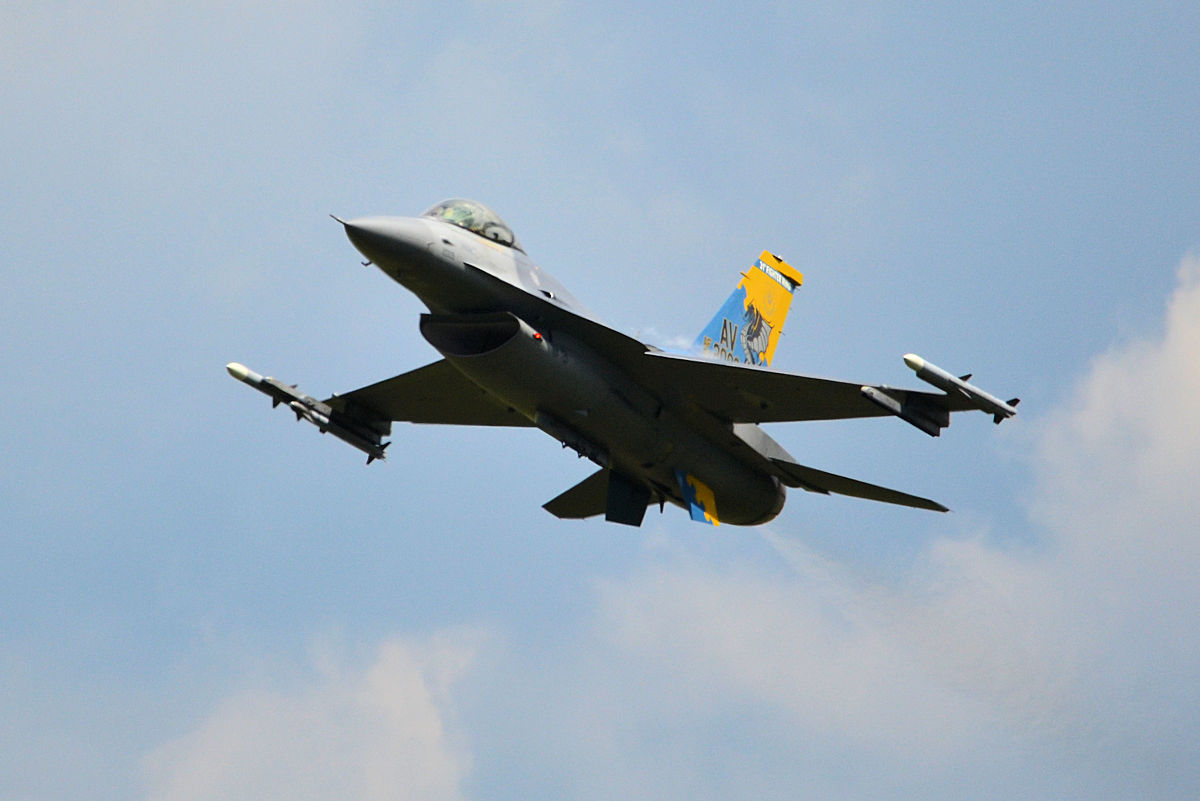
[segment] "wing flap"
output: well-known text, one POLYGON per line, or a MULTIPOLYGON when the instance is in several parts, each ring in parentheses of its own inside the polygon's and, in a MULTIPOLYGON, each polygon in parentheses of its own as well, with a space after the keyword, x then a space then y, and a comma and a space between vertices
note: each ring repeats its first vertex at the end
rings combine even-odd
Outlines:
MULTIPOLYGON (((753 423, 826 420, 887 416, 888 412, 865 398, 862 393, 863 384, 779 372, 736 363, 649 351, 644 355, 649 365, 644 374, 657 386, 667 387, 725 421, 753 423)), ((912 402, 958 411, 975 408, 967 399, 942 394, 867 385, 885 393, 902 404, 912 402)))
POLYGON ((434 424, 495 426, 531 426, 532 422, 483 390, 445 360, 441 360, 417 369, 326 400, 331 407, 368 419, 434 424))
POLYGON ((934 501, 876 485, 823 471, 779 459, 772 459, 773 464, 778 468, 786 485, 822 494, 832 493, 905 506, 947 513, 948 508, 934 501))

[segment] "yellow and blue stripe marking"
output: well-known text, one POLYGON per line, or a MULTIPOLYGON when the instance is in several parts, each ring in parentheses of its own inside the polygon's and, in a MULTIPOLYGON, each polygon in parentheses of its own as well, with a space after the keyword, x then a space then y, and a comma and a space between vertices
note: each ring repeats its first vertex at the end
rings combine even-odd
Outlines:
POLYGON ((719 519, 714 492, 708 485, 693 475, 681 470, 675 470, 675 476, 688 507, 692 520, 699 522, 706 522, 712 525, 719 525, 719 519))

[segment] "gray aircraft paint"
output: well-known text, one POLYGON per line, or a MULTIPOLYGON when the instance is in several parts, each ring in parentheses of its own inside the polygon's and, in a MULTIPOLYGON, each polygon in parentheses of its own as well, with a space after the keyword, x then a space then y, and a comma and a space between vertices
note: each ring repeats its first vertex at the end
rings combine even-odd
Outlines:
POLYGON ((612 329, 595 319, 566 288, 532 261, 504 223, 486 207, 470 201, 446 201, 419 218, 375 217, 340 220, 351 242, 373 264, 418 296, 431 311, 421 317, 421 333, 445 360, 320 402, 285 384, 233 363, 227 367, 233 376, 286 404, 295 414, 367 453, 369 460, 383 458, 392 421, 457 424, 535 426, 597 464, 600 471, 544 505, 556 516, 577 518, 603 514, 611 521, 638 526, 648 504, 669 502, 689 510, 694 519, 750 525, 769 521, 783 508, 787 486, 824 494, 834 493, 946 512, 934 501, 802 466, 756 424, 773 421, 853 418, 893 414, 936 436, 954 411, 984 408, 994 414, 996 399, 976 388, 939 394, 781 373, 760 367, 668 353, 612 329))

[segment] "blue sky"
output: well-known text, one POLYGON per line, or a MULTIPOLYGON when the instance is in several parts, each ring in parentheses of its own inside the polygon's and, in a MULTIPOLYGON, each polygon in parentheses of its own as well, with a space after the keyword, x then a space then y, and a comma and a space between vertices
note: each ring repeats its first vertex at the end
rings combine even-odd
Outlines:
POLYGON ((1197 487, 1200 475, 1200 93, 1200 11, 1192 3, 820 6, 750 2, 669 8, 555 3, 13 3, 0 7, 1 357, 8 383, 0 497, 0 794, 7 798, 662 798, 1191 797, 1200 787, 1197 487), (771 427, 801 462, 938 499, 956 511, 945 516, 793 492, 781 517, 763 529, 702 528, 676 509, 638 529, 556 521, 539 506, 590 470, 537 432, 397 427, 387 465, 364 467, 360 453, 295 424, 223 372, 233 359, 322 395, 359 386, 435 359, 415 328, 420 303, 359 259, 329 215, 413 214, 447 196, 473 196, 498 210, 536 260, 611 324, 659 342, 693 338, 761 248, 780 253, 806 274, 775 367, 854 380, 912 384, 900 355, 911 350, 1022 404, 1019 418, 1001 427, 964 415, 937 441, 893 420, 771 427))

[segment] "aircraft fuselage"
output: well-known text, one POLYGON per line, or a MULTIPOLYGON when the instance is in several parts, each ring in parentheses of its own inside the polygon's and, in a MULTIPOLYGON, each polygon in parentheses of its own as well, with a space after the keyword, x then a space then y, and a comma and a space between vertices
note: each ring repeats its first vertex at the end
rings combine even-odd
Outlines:
POLYGON ((713 497, 705 499, 723 522, 750 525, 772 520, 784 506, 785 489, 767 470, 766 460, 752 447, 745 447, 728 424, 678 398, 650 392, 592 346, 553 326, 556 308, 591 318, 575 298, 517 247, 496 242, 452 224, 431 218, 371 217, 344 222, 354 246, 385 273, 418 296, 431 311, 421 321, 422 335, 470 380, 559 441, 614 472, 654 488, 656 499, 689 508, 683 486, 713 497))

